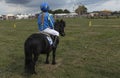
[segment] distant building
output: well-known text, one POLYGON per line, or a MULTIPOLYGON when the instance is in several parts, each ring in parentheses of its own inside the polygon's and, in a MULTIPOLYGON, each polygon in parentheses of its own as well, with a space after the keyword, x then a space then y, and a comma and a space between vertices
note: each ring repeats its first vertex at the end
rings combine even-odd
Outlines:
POLYGON ((6 20, 6 15, 2 15, 3 20, 6 20))
POLYGON ((17 14, 16 17, 16 19, 34 19, 35 17, 35 15, 33 14, 17 14))
POLYGON ((35 14, 28 14, 29 17, 27 18, 31 19, 35 19, 36 15, 35 17, 35 14))
POLYGON ((16 19, 28 19, 29 17, 29 15, 25 14, 17 14, 16 17, 16 19))
POLYGON ((73 12, 71 13, 69 13, 68 16, 70 17, 74 17, 78 16, 78 14, 73 12))
POLYGON ((115 17, 120 18, 120 11, 114 11, 116 12, 112 12, 112 16, 117 16, 115 17))
POLYGON ((100 12, 98 11, 95 11, 88 13, 87 17, 90 18, 96 18, 100 16, 100 12))
POLYGON ((55 14, 56 17, 75 17, 79 15, 76 13, 61 13, 59 14, 55 14))
POLYGON ((6 17, 7 20, 15 20, 16 18, 14 14, 7 14, 6 17))
POLYGON ((108 10, 102 10, 104 11, 100 11, 100 16, 111 16, 112 15, 112 11, 108 10))
POLYGON ((112 15, 112 12, 108 10, 104 10, 102 11, 95 11, 88 13, 87 17, 90 18, 109 18, 107 17, 112 15))
POLYGON ((39 14, 40 13, 36 13, 35 16, 35 18, 38 18, 39 14))
POLYGON ((0 16, 0 20, 3 20, 3 16, 1 14, 0 16))

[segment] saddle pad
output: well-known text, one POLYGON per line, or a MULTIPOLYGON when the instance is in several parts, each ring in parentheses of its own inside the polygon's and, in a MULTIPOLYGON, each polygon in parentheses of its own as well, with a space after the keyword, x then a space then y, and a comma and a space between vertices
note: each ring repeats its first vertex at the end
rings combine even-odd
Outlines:
POLYGON ((53 41, 51 37, 49 36, 47 36, 48 41, 51 46, 53 43, 53 41))

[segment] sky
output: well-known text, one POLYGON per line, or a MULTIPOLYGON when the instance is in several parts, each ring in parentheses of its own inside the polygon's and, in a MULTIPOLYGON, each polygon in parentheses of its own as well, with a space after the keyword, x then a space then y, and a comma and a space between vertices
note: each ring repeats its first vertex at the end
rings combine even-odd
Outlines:
POLYGON ((76 9, 78 5, 85 5, 87 7, 88 11, 89 12, 96 11, 107 10, 116 11, 120 11, 120 0, 0 0, 0 14, 11 14, 24 13, 22 14, 29 13, 39 13, 40 11, 40 5, 42 2, 46 2, 50 5, 50 9, 54 10, 57 9, 67 9, 71 11, 72 12, 76 9))

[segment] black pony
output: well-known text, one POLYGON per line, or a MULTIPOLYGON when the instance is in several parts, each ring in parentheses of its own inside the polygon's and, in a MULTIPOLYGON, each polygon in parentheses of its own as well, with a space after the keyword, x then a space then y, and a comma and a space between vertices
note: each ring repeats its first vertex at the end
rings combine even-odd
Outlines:
MULTIPOLYGON (((53 65, 56 64, 55 57, 56 53, 56 49, 59 42, 59 37, 57 38, 56 43, 56 47, 54 47, 51 45, 50 44, 47 38, 47 35, 42 33, 35 33, 31 35, 26 39, 24 46, 25 58, 25 70, 27 73, 31 73, 32 74, 36 73, 35 70, 36 61, 38 60, 38 56, 41 54, 45 54, 47 55, 45 63, 48 64, 49 64, 49 55, 51 51, 53 51, 52 55, 53 55, 52 63, 53 65)), ((59 32, 61 36, 65 36, 64 27, 66 26, 61 26, 64 24, 58 20, 55 22, 55 28, 54 26, 55 30, 57 30, 59 32)), ((51 35, 52 40, 54 41, 55 37, 54 39, 54 36, 51 35)))

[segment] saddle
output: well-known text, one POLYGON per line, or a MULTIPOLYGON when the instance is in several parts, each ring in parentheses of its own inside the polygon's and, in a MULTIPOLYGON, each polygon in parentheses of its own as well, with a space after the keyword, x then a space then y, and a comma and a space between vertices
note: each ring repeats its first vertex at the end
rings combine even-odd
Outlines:
POLYGON ((53 35, 51 35, 45 32, 37 32, 43 34, 46 36, 46 37, 50 45, 53 45, 53 35))

